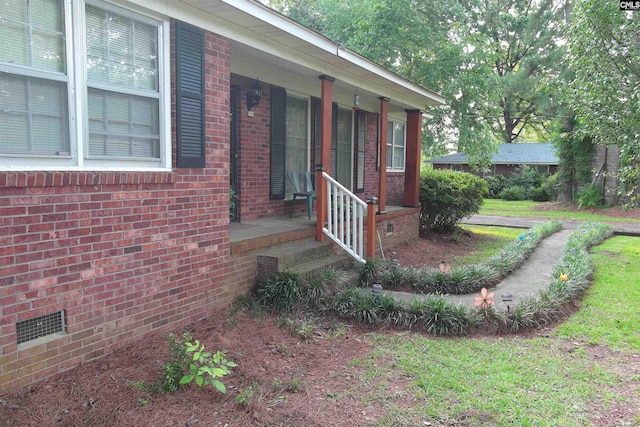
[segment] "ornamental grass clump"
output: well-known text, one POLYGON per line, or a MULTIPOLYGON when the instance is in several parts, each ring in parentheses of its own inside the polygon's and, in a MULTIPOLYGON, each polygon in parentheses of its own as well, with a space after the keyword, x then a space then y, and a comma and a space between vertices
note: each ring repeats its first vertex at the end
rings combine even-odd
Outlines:
POLYGON ((398 323, 402 318, 404 310, 403 304, 396 298, 384 294, 378 295, 374 295, 369 289, 355 288, 349 288, 339 293, 334 299, 332 306, 333 310, 339 315, 343 317, 355 319, 358 323, 371 325, 375 325, 383 323, 398 323))
POLYGON ((287 313, 291 312, 301 299, 301 294, 302 282, 296 274, 288 272, 279 272, 261 283, 258 283, 255 292, 259 304, 273 312, 282 313, 287 313))
POLYGON ((302 302, 311 308, 322 310, 326 310, 330 306, 332 298, 340 288, 344 287, 347 281, 343 271, 332 269, 322 270, 319 276, 303 283, 301 287, 301 296, 302 302))
POLYGON ((384 294, 375 296, 369 289, 355 288, 350 288, 338 294, 334 300, 333 309, 339 316, 354 319, 359 323, 372 325, 387 324, 419 329, 437 336, 446 336, 463 335, 467 333, 479 323, 479 316, 470 309, 460 304, 453 304, 440 295, 419 298, 415 298, 408 304, 394 297, 384 294))
POLYGON ((453 336, 464 335, 478 324, 478 316, 470 309, 460 304, 454 304, 447 301, 443 296, 437 295, 424 298, 416 298, 411 302, 406 311, 405 320, 405 325, 411 327, 415 327, 423 330, 436 336, 453 336))

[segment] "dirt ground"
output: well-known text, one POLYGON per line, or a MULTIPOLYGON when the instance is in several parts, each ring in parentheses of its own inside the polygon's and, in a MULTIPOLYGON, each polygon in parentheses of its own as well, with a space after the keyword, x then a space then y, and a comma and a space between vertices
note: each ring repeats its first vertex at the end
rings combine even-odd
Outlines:
MULTIPOLYGON (((316 426, 361 426, 371 424, 384 417, 389 406, 385 402, 366 399, 379 388, 386 390, 384 400, 392 399, 399 408, 414 406, 414 398, 407 390, 410 379, 400 376, 386 377, 377 381, 363 379, 363 368, 348 363, 355 358, 362 357, 374 347, 370 329, 341 323, 331 319, 319 319, 311 340, 302 341, 278 325, 276 318, 270 316, 255 318, 245 312, 220 311, 217 315, 189 326, 188 331, 206 345, 208 350, 226 350, 228 359, 238 364, 233 373, 224 379, 227 389, 226 396, 209 387, 200 389, 194 386, 186 387, 176 392, 159 395, 142 392, 132 384, 141 381, 153 383, 167 359, 168 344, 166 334, 156 334, 122 347, 102 359, 87 363, 52 379, 0 396, 0 426, 316 426), (237 402, 238 396, 250 389, 253 384, 255 392, 242 403, 237 402)), ((403 265, 436 267, 442 261, 471 251, 471 236, 454 239, 438 235, 431 235, 409 245, 400 245, 387 251, 387 255, 399 259, 403 265)), ((607 408, 594 408, 594 426, 612 426, 621 420, 631 421, 638 414, 620 405, 607 408)), ((640 375, 637 359, 624 360, 618 353, 610 369, 625 370, 630 366, 636 366, 635 376, 640 375)), ((598 353, 598 358, 608 358, 610 350, 594 347, 588 351, 598 353)), ((630 399, 638 399, 636 390, 631 389, 626 392, 630 399)), ((434 425, 422 421, 408 425, 434 425)), ((397 331, 376 331, 394 335, 397 331)), ((456 422, 456 426, 465 426, 464 422, 456 422)))

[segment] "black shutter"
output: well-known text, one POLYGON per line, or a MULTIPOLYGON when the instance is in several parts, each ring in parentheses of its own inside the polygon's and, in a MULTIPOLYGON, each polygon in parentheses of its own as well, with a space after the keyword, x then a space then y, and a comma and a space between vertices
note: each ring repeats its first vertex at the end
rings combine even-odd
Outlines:
POLYGON ((360 110, 356 112, 356 134, 355 143, 356 143, 354 160, 355 166, 355 174, 354 178, 355 186, 355 192, 360 193, 364 192, 365 168, 365 156, 366 134, 366 113, 360 110))
POLYGON ((320 99, 313 98, 312 103, 312 109, 313 129, 312 140, 314 144, 314 159, 312 167, 312 171, 316 171, 316 166, 322 163, 321 154, 321 103, 320 99))
POLYGON ((271 112, 270 135, 271 139, 270 156, 270 196, 271 200, 283 200, 285 197, 285 178, 286 156, 286 90, 281 88, 271 87, 271 101, 270 108, 271 112))
POLYGON ((333 103, 332 108, 332 119, 331 142, 331 156, 330 175, 337 179, 337 148, 338 118, 338 105, 335 103, 333 103))
POLYGON ((175 28, 176 60, 176 96, 177 168, 205 168, 205 120, 204 112, 205 108, 204 79, 204 31, 200 29, 176 20, 175 28))

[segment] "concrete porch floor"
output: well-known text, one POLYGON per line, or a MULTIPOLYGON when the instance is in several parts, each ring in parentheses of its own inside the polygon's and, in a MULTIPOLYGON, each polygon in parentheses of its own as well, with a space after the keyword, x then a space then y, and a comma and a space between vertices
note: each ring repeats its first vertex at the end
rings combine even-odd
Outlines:
POLYGON ((261 219, 253 221, 238 223, 230 223, 230 239, 231 243, 235 243, 247 240, 283 233, 294 232, 302 230, 311 230, 315 231, 316 221, 316 217, 314 212, 310 221, 306 215, 300 215, 292 217, 280 217, 261 219))
MULTIPOLYGON (((270 247, 274 245, 307 238, 312 238, 315 236, 316 216, 313 211, 310 221, 305 213, 296 215, 290 218, 289 216, 269 218, 237 223, 230 223, 230 232, 231 254, 236 254, 250 250, 270 247)), ((406 209, 400 206, 391 206, 387 205, 386 214, 406 209)))
POLYGON ((306 214, 292 217, 277 217, 245 222, 230 224, 230 233, 231 255, 237 254, 251 250, 265 248, 295 240, 315 237, 316 218, 313 214, 310 221, 306 214))

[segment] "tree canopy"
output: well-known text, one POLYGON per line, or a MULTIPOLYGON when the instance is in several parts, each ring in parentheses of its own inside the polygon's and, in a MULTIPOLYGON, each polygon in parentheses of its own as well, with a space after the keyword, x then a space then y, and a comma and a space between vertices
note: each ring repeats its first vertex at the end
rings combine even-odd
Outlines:
POLYGON ((436 153, 443 147, 454 147, 467 153, 472 164, 479 166, 488 162, 498 142, 536 142, 548 139, 552 128, 561 128, 560 143, 576 138, 583 144, 601 143, 618 145, 622 154, 621 180, 630 197, 640 181, 640 12, 620 12, 618 2, 610 0, 471 0, 464 2, 450 0, 270 0, 273 7, 341 44, 447 97, 448 105, 431 111, 435 116, 423 138, 425 153, 436 153))
POLYGON ((623 185, 623 196, 628 203, 637 200, 637 189, 640 179, 640 13, 619 11, 618 2, 591 0, 582 0, 576 3, 567 32, 570 49, 569 63, 575 74, 568 91, 569 102, 582 123, 582 132, 593 137, 596 142, 619 146, 621 154, 621 167, 618 173, 623 185))
POLYGON ((552 0, 474 0, 466 3, 438 0, 282 0, 271 4, 296 20, 315 29, 335 41, 425 86, 442 92, 448 99, 448 105, 434 112, 436 116, 426 137, 427 146, 454 142, 459 151, 463 150, 479 163, 490 160, 495 142, 513 142, 525 134, 538 135, 545 121, 539 117, 546 104, 542 91, 544 79, 555 74, 563 48, 558 44, 562 9, 552 0))

